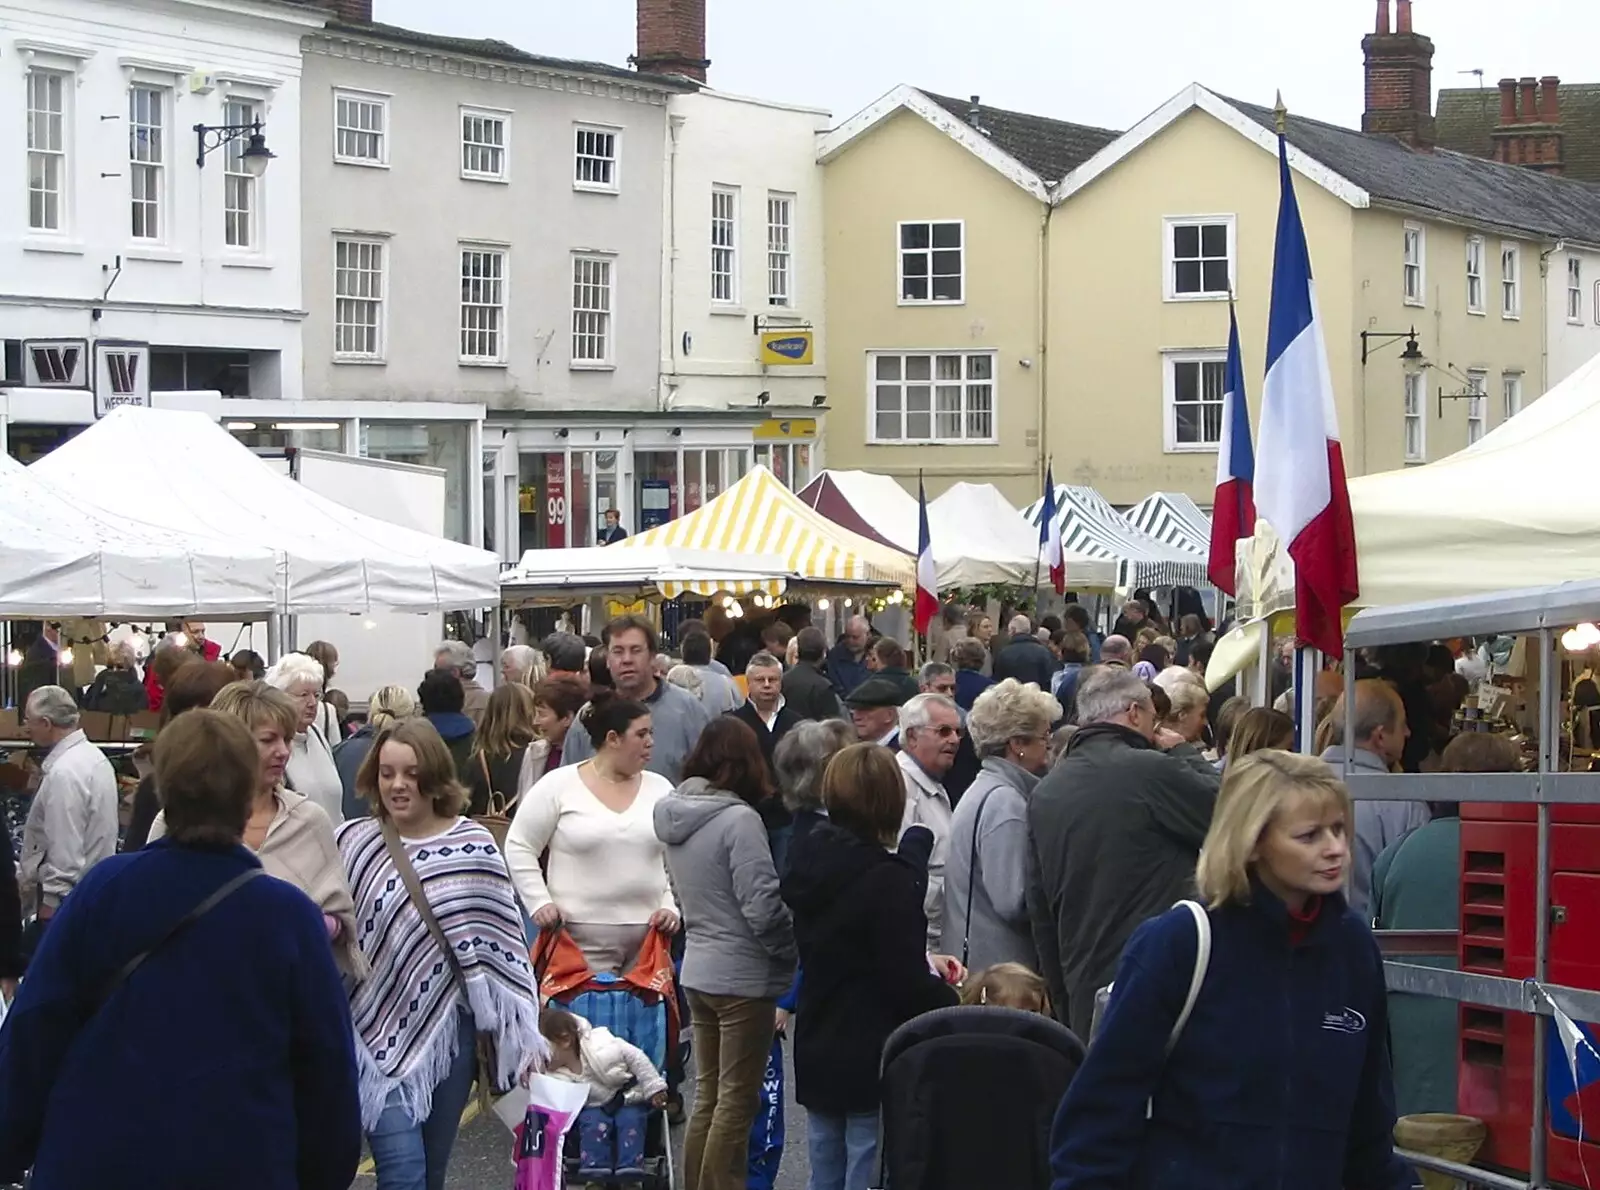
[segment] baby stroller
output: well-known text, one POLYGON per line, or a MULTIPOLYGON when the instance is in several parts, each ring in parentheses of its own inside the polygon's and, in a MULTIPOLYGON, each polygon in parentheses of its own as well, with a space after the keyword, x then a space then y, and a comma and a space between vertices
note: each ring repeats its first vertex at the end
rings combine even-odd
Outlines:
POLYGON ((1085 1056, 1084 1046, 1072 1032, 1048 1017, 1000 1007, 971 1006, 940 1009, 917 1017, 893 1032, 885 1046, 881 1069, 882 1135, 879 1184, 898 1190, 968 1190, 976 1186, 1004 1187, 1008 1190, 1049 1190, 1049 1134, 1059 1103, 1085 1056))
MULTIPOLYGON (((542 932, 531 953, 542 996, 643 1050, 658 1070, 665 1070, 667 1056, 678 1043, 680 1029, 671 955, 661 935, 651 930, 633 970, 621 975, 593 973, 568 933, 560 929, 542 932)), ((585 1107, 567 1136, 564 1167, 567 1184, 674 1190, 675 1184, 669 1133, 664 1111, 642 1104, 626 1104, 621 1093, 605 1105, 585 1107)))

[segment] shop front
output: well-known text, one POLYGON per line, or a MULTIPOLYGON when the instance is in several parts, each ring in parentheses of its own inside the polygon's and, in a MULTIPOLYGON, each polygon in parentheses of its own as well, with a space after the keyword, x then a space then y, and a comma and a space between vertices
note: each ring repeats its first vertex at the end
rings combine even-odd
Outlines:
POLYGON ((633 417, 627 420, 576 420, 562 425, 553 420, 489 421, 484 436, 485 544, 512 562, 529 549, 573 548, 601 544, 607 510, 617 510, 623 530, 630 534, 659 525, 702 507, 748 473, 753 465, 766 466, 793 490, 804 485, 819 466, 819 424, 816 418, 763 417, 736 421, 725 414, 707 417, 678 413, 653 418, 633 417))

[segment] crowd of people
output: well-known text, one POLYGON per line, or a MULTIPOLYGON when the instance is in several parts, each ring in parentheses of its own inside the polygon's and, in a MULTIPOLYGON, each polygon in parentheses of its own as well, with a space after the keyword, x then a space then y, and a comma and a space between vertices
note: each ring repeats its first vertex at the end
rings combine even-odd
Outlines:
MULTIPOLYGON (((1351 801, 1325 762, 1292 756, 1294 722, 1204 684, 1213 638, 1197 614, 1170 629, 1151 602, 1132 600, 1105 635, 1077 603, 1038 621, 950 609, 929 659, 913 672, 905 647, 854 616, 832 644, 798 606, 748 625, 714 614, 677 624, 672 654, 648 619, 622 615, 591 640, 568 633, 504 650, 491 691, 468 644, 443 641, 417 686, 374 690, 359 721, 333 685, 339 653, 325 641, 275 661, 207 653, 202 625, 177 626, 145 662, 123 651, 86 691, 44 682, 26 693, 22 726, 42 756, 16 866, 0 851, 0 991, 15 998, 0 1038, 0 1183, 31 1169, 34 1187, 89 1185, 133 1164, 156 1171, 149 1184, 203 1184, 217 1170, 241 1187, 348 1187, 364 1134, 381 1190, 439 1190, 472 1085, 504 1090, 538 1069, 590 1084, 590 1097, 682 1111, 683 1051, 656 1068, 630 1040, 541 993, 550 963, 625 979, 644 968, 676 981, 695 1057, 684 1157, 687 1190, 741 1190, 773 1039, 790 1043, 813 1190, 865 1190, 877 1173, 879 1054, 892 1031, 926 1011, 960 1002, 1051 1014, 1086 1040, 1112 987, 1087 1060, 1061 1108, 1053 1157, 1056 1190, 1122 1185, 1410 1186, 1386 1139, 1395 1111, 1373 917, 1433 929, 1453 854, 1445 807, 1351 801), (90 700, 136 690, 162 711, 150 768, 123 811, 112 765, 79 726, 90 700), (135 1083, 173 1089, 124 1106, 90 1146, 74 1142, 89 1094, 135 1083), (1208 911, 1203 929, 1175 902, 1197 895, 1208 911)), ((1324 708, 1330 741, 1352 726, 1358 768, 1506 765, 1505 756, 1469 756, 1440 729, 1441 684, 1407 652, 1324 708)), ((1418 1020, 1411 1068, 1426 1072, 1406 1108, 1438 1098, 1436 1020, 1418 1020)))

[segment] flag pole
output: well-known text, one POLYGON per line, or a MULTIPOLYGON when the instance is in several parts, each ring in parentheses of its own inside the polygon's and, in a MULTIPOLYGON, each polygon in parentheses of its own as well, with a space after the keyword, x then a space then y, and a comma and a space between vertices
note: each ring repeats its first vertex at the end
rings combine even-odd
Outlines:
MULTIPOLYGON (((913 599, 913 634, 917 644, 918 666, 928 661, 928 633, 926 629, 918 631, 916 626, 915 599, 913 599)), ((919 538, 921 524, 926 518, 926 504, 923 468, 918 470, 919 525, 919 538)), ((919 539, 919 553, 921 544, 919 539)), ((931 628, 931 620, 928 627, 931 628)))
MULTIPOLYGON (((1033 587, 1035 618, 1039 618, 1037 614, 1041 609, 1042 599, 1039 593, 1042 575, 1043 542, 1041 539, 1041 547, 1036 553, 1036 563, 1033 587)), ((1047 456, 1047 478, 1051 473, 1053 461, 1053 456, 1047 456)), ((1052 526, 1049 531, 1054 531, 1052 526)))

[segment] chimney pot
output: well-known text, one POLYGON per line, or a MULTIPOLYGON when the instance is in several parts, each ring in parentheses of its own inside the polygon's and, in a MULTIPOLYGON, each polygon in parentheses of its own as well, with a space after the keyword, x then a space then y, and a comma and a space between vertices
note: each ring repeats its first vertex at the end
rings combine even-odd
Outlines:
POLYGON ((1413 30, 1411 0, 1396 0, 1396 32, 1389 33, 1389 5, 1379 5, 1377 32, 1367 35, 1362 42, 1365 60, 1365 107, 1361 129, 1369 134, 1388 135, 1425 151, 1433 146, 1435 135, 1432 95, 1432 63, 1435 49, 1431 40, 1413 30))
POLYGON ((1520 80, 1520 88, 1519 115, 1521 123, 1535 123, 1539 121, 1538 101, 1537 97, 1538 87, 1537 79, 1530 77, 1525 77, 1520 80))
POLYGON ((1397 0, 1396 19, 1396 34, 1411 34, 1413 30, 1412 0, 1397 0))
POLYGON ((1379 35, 1388 35, 1391 31, 1391 18, 1392 0, 1378 0, 1375 31, 1379 35))
POLYGON ((1505 78, 1500 80, 1499 85, 1501 104, 1499 124, 1503 127, 1517 123, 1517 80, 1513 78, 1505 78))
POLYGON ((1560 81, 1558 76, 1545 76, 1540 80, 1541 86, 1540 113, 1542 122, 1557 126, 1561 121, 1559 91, 1560 81))

